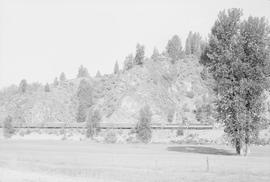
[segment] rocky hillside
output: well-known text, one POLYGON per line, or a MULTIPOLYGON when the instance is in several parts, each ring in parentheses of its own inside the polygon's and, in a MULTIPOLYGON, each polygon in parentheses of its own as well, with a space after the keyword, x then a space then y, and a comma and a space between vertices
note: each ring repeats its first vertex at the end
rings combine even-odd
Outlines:
POLYGON ((7 114, 12 115, 15 121, 19 123, 35 123, 64 122, 69 123, 76 122, 76 115, 78 104, 76 92, 81 79, 87 79, 93 86, 94 105, 92 107, 99 110, 102 116, 102 122, 115 123, 137 123, 140 108, 146 104, 149 105, 153 114, 152 121, 156 123, 186 123, 211 122, 211 114, 205 114, 206 112, 210 113, 212 108, 211 104, 212 100, 211 94, 201 77, 202 66, 198 62, 196 57, 190 56, 180 60, 174 64, 171 64, 168 58, 161 56, 154 61, 150 59, 146 59, 142 65, 137 65, 128 70, 122 71, 117 74, 104 75, 100 77, 90 78, 79 78, 62 82, 57 85, 50 84, 50 92, 44 92, 44 87, 38 84, 32 84, 26 93, 21 94, 16 86, 10 87, 2 91, 0 95, 0 119, 2 120, 7 114))

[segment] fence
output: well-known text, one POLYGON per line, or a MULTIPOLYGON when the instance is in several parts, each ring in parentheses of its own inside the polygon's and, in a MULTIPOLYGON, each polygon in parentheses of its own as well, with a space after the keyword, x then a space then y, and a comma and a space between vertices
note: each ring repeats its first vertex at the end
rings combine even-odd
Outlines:
MULTIPOLYGON (((47 124, 42 123, 42 124, 37 123, 33 124, 35 123, 20 125, 14 125, 14 128, 24 128, 49 129, 68 128, 75 128, 82 129, 86 128, 86 124, 84 123, 63 123, 57 122, 59 123, 45 123, 47 124)), ((154 123, 151 125, 152 129, 183 129, 202 130, 208 130, 213 129, 213 126, 212 125, 192 124, 187 125, 177 124, 166 124, 154 123)), ((130 129, 135 128, 135 124, 125 123, 100 123, 99 126, 100 129, 130 129)), ((0 127, 1 129, 1 125, 0 127)))

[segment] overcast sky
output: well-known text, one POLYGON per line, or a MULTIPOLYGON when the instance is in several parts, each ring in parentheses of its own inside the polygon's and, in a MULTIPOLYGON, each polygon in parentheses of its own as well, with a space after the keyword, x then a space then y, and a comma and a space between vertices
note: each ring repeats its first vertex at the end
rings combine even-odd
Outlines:
POLYGON ((24 78, 29 82, 33 82, 37 81, 43 83, 50 82, 62 72, 66 73, 67 78, 75 78, 77 73, 78 68, 81 64, 87 67, 91 75, 95 75, 98 69, 103 73, 111 73, 115 62, 117 59, 121 67, 124 59, 129 53, 134 53, 137 42, 146 45, 146 55, 151 55, 152 51, 155 46, 162 52, 167 42, 174 34, 178 34, 184 43, 187 35, 190 30, 199 32, 206 38, 220 10, 235 7, 242 8, 245 16, 251 15, 256 16, 266 16, 270 21, 270 0, 189 0, 185 1, 177 0, 85 0, 0 0, 0 13, 1 18, 0 27, 0 88, 13 84, 19 84, 20 80, 24 78))

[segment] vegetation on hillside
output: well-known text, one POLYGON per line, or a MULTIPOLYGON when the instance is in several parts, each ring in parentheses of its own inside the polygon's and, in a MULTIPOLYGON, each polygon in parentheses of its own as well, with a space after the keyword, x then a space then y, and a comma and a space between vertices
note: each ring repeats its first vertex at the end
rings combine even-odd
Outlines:
POLYGON ((76 79, 67 79, 64 71, 50 83, 44 85, 37 83, 28 83, 24 78, 18 86, 11 86, 0 91, 0 120, 3 121, 8 115, 12 117, 12 122, 17 125, 26 125, 30 123, 40 123, 59 122, 68 123, 77 122, 87 124, 87 137, 94 137, 98 123, 102 122, 111 123, 121 123, 138 124, 137 130, 138 138, 145 143, 149 142, 151 137, 150 123, 166 124, 170 123, 188 125, 192 123, 211 124, 221 121, 225 126, 225 132, 230 136, 239 154, 243 145, 248 146, 257 135, 265 116, 263 106, 265 105, 263 97, 268 85, 266 78, 269 74, 269 27, 265 18, 250 17, 245 20, 241 20, 242 12, 236 8, 220 13, 211 31, 208 41, 205 41, 199 33, 189 32, 184 48, 178 35, 172 36, 163 50, 154 49, 150 58, 145 55, 145 47, 141 44, 137 44, 135 52, 128 55, 123 62, 123 66, 121 70, 117 60, 114 66, 112 74, 101 74, 98 70, 94 78, 90 76, 86 67, 80 65, 76 79))

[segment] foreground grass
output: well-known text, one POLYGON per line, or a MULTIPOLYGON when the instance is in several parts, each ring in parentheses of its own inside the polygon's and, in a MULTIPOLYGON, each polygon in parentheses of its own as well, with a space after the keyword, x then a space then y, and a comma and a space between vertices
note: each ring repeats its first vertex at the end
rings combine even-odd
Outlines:
POLYGON ((149 182, 196 181, 241 181, 245 182, 264 181, 270 181, 270 146, 262 147, 253 147, 250 156, 246 157, 235 156, 232 148, 217 146, 196 146, 176 145, 154 144, 147 145, 139 144, 130 145, 116 144, 98 144, 90 142, 54 141, 33 141, 11 140, 0 140, 0 182, 13 181, 49 182, 76 181, 106 181, 110 182, 117 181, 145 181, 149 182), (206 160, 207 156, 209 160, 209 171, 207 171, 207 165, 206 160))

